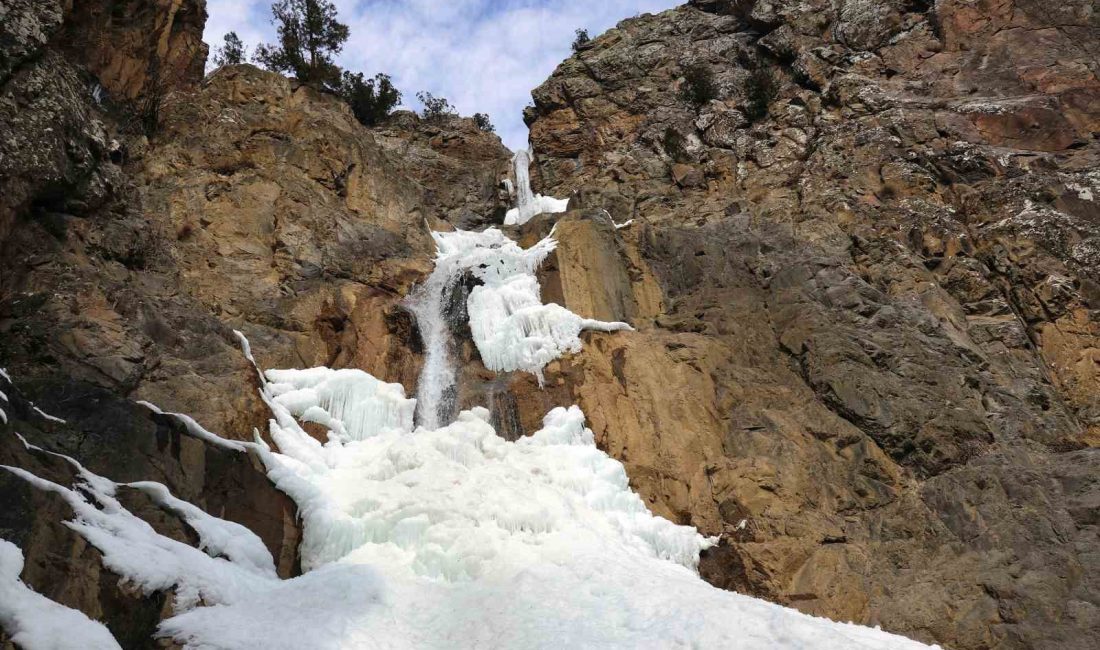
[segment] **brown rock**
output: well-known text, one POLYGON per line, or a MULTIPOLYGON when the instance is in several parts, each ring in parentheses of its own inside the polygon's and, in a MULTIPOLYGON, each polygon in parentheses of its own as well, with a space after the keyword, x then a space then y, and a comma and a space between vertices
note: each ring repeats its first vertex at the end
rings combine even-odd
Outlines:
MULTIPOLYGON (((1077 503, 1095 498, 1093 487, 1067 478, 1097 472, 1095 445, 1100 399, 1091 350, 1098 347, 1093 257, 1096 239, 1092 170, 1100 161, 1094 130, 1099 93, 1095 70, 1064 28, 1096 42, 1098 26, 1082 1, 1049 12, 1026 0, 977 7, 974 3, 707 2, 623 22, 565 64, 537 91, 527 116, 544 193, 580 188, 586 209, 630 216, 637 223, 583 258, 626 261, 659 283, 658 311, 632 318, 637 334, 591 335, 585 350, 546 378, 585 410, 601 445, 625 463, 634 485, 655 511, 728 540, 704 559, 703 574, 717 584, 763 595, 815 614, 860 621, 952 647, 1087 647, 1100 628, 1095 608, 1097 585, 1072 579, 1095 557, 1094 524, 1080 524, 1077 503), (717 99, 697 112, 674 92, 684 61, 707 63, 720 90, 717 99), (765 69, 775 84, 767 115, 753 122, 723 119, 721 106, 750 106, 753 69, 765 69), (703 144, 669 173, 661 136, 670 131, 703 144), (706 191, 680 192, 692 169, 705 170, 706 191), (626 62, 643 47, 649 62, 642 71, 626 62), (618 102, 626 87, 661 89, 618 102), (559 89, 586 87, 584 103, 559 89), (1024 564, 1034 581, 1018 585, 1024 564), (1045 513, 1035 523, 1017 512, 1045 513), (574 139, 598 131, 599 140, 574 139)), ((589 282, 561 299, 580 312, 620 295, 622 283, 589 282)), ((584 277, 584 262, 559 255, 556 277, 584 277)))
POLYGON ((673 181, 678 185, 685 188, 701 186, 704 181, 703 174, 696 168, 686 164, 674 163, 670 168, 673 181))

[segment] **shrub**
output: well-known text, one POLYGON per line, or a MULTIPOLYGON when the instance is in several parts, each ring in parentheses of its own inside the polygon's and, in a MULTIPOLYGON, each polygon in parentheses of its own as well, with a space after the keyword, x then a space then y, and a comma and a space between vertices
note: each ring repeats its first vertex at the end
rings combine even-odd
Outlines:
POLYGON ((217 66, 234 65, 243 63, 246 58, 244 44, 235 32, 231 31, 224 35, 224 42, 223 46, 217 49, 214 54, 214 62, 217 66))
POLYGON ((376 125, 386 118, 401 101, 401 94, 393 85, 389 75, 380 73, 369 79, 365 78, 363 74, 344 71, 342 75, 338 93, 348 104, 359 122, 369 126, 376 125))
POLYGON ((127 105, 130 116, 123 128, 128 132, 141 134, 151 139, 159 132, 169 94, 174 86, 173 81, 179 82, 177 74, 161 65, 159 58, 155 57, 149 61, 147 69, 147 80, 139 96, 127 105))
POLYGON ((686 150, 685 139, 681 133, 672 127, 668 127, 665 132, 662 141, 662 145, 666 153, 676 162, 686 162, 689 157, 686 150))
POLYGON ((586 29, 577 29, 575 32, 575 38, 571 46, 573 51, 576 52, 580 50, 584 45, 590 42, 590 37, 586 29))
POLYGON ((435 97, 432 93, 425 91, 417 92, 417 97, 424 107, 421 115, 423 119, 431 121, 439 121, 457 115, 455 107, 442 97, 435 97))
POLYGON ((798 52, 793 43, 785 40, 775 43, 772 48, 772 51, 777 60, 784 65, 789 65, 796 61, 798 57, 798 52))
POLYGON ((718 88, 714 81, 713 73, 709 66, 700 63, 689 66, 684 72, 684 82, 681 88, 682 97, 697 107, 701 107, 718 96, 718 88))
POLYGON ((254 58, 263 66, 274 71, 290 73, 303 83, 322 89, 337 90, 341 81, 341 70, 332 61, 333 56, 339 53, 349 36, 348 26, 337 21, 337 13, 334 4, 327 0, 278 0, 272 5, 273 21, 277 25, 278 42, 274 44, 262 44, 257 47, 254 58))
POLYGON ((492 124, 488 115, 483 113, 475 113, 473 116, 475 123, 481 131, 491 133, 495 132, 495 126, 492 124))
POLYGON ((774 78, 770 71, 761 66, 754 69, 747 80, 745 88, 745 102, 744 113, 750 122, 755 122, 768 116, 769 106, 776 96, 778 89, 774 78))

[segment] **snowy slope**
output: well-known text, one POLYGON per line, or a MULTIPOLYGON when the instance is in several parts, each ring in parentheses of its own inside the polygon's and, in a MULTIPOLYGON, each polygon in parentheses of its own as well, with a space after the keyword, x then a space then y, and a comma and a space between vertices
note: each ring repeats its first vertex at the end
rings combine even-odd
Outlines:
MULTIPOLYGON (((159 506, 185 519, 201 537, 200 549, 161 536, 114 498, 119 486, 69 459, 83 478, 81 491, 54 484, 15 468, 5 468, 39 488, 60 494, 75 511, 72 527, 102 551, 105 565, 145 591, 175 589, 175 615, 162 623, 160 633, 192 648, 283 648, 328 650, 343 648, 723 648, 908 649, 924 645, 874 629, 829 621, 710 586, 696 575, 699 552, 717 541, 651 514, 629 485, 623 465, 598 449, 578 407, 556 408, 545 417, 542 430, 513 443, 497 436, 483 407, 462 412, 447 425, 414 426, 415 400, 406 397, 402 385, 385 383, 359 370, 316 368, 260 371, 261 395, 273 414, 268 426, 277 451, 260 441, 229 445, 260 456, 272 481, 297 503, 305 532, 301 552, 305 576, 285 581, 276 578, 271 556, 256 535, 239 525, 217 519, 172 496, 164 486, 147 482, 128 484, 149 494, 159 506), (306 421, 328 429, 323 444, 302 429, 306 421)), ((579 328, 623 329, 619 325, 586 321, 558 306, 541 305, 532 272, 554 245, 549 238, 526 252, 495 230, 436 234, 440 265, 449 275, 466 270, 483 282, 468 298, 472 332, 487 365, 540 370, 544 364, 579 345, 579 328)), ((6 553, 0 589, 18 589, 13 553, 6 553)), ((189 417, 178 415, 197 438, 220 440, 189 417)), ((440 377, 455 376, 446 355, 440 355, 440 377)), ((427 345, 447 347, 445 338, 436 336, 427 345)), ((44 642, 27 648, 51 648, 44 642)))

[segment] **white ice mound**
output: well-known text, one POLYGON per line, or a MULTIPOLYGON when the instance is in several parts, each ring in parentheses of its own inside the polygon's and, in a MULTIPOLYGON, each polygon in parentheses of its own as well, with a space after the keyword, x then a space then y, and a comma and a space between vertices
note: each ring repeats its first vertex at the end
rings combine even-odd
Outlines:
MULTIPOLYGON (((386 431, 368 438, 311 446, 299 426, 280 426, 288 414, 277 412, 273 431, 282 451, 259 450, 273 481, 297 502, 304 523, 303 566, 316 572, 370 567, 378 574, 378 596, 362 604, 344 625, 339 647, 436 648, 636 648, 919 648, 920 644, 867 628, 817 619, 759 600, 712 588, 696 575, 699 552, 715 541, 652 514, 630 488, 623 466, 598 449, 578 407, 551 410, 538 433, 513 443, 496 436, 483 407, 462 412, 452 424, 434 430, 386 431)), ((197 610, 188 616, 204 617, 208 638, 189 630, 189 639, 217 644, 216 630, 256 617, 260 606, 254 602, 212 612, 197 610)), ((290 620, 270 623, 292 631, 290 620)), ((286 407, 269 398, 277 411, 286 407)))
POLYGON ((511 208, 506 213, 503 225, 523 225, 536 215, 547 213, 557 213, 566 212, 568 205, 568 199, 560 199, 539 194, 531 196, 531 201, 522 207, 511 208))
POLYGON ((507 212, 504 221, 504 225, 522 225, 535 216, 545 213, 558 213, 566 211, 568 204, 568 199, 559 199, 533 193, 530 183, 529 168, 531 161, 530 151, 520 150, 513 155, 513 163, 516 179, 516 191, 517 195, 516 206, 507 212))
POLYGON ((358 440, 376 435, 386 430, 412 430, 415 400, 406 399, 402 384, 382 382, 358 369, 332 369, 320 367, 306 370, 269 370, 264 374, 268 381, 265 392, 271 400, 285 407, 291 415, 305 421, 319 424, 329 429, 332 435, 343 441, 358 440))
POLYGON ((497 372, 520 370, 536 374, 541 384, 543 367, 567 352, 577 352, 581 349, 580 332, 584 330, 615 331, 632 329, 627 323, 605 322, 581 317, 556 304, 542 305, 539 284, 534 272, 556 245, 552 234, 525 250, 497 229, 488 229, 482 232, 433 233, 438 249, 436 271, 453 275, 467 270, 482 283, 471 291, 467 303, 472 336, 486 367, 497 372))
MULTIPOLYGON (((292 414, 322 408, 334 418, 325 383, 333 380, 333 370, 267 372, 261 391, 273 410, 272 433, 280 448, 276 453, 262 443, 243 443, 262 458, 276 484, 296 501, 304 525, 303 564, 308 573, 292 580, 278 580, 263 543, 246 529, 211 516, 175 498, 157 483, 129 484, 148 493, 163 508, 183 517, 199 534, 204 551, 157 534, 151 526, 128 512, 114 496, 120 486, 75 464, 84 485, 79 491, 45 481, 15 467, 5 469, 65 499, 75 512, 71 527, 102 552, 105 565, 142 590, 174 590, 175 615, 161 623, 160 632, 191 649, 271 649, 320 650, 372 648, 413 649, 512 648, 791 648, 908 650, 926 646, 873 629, 815 618, 764 601, 717 589, 702 581, 695 572, 699 551, 712 543, 693 529, 653 516, 630 489, 623 466, 599 450, 579 408, 553 409, 537 433, 513 443, 496 436, 483 407, 462 412, 451 425, 433 430, 377 426, 371 436, 331 435, 324 446, 309 436, 292 414), (291 400, 279 397, 308 388, 291 400)), ((32 629, 42 603, 12 583, 18 573, 13 553, 0 543, 0 597, 14 593, 17 600, 0 599, 1 616, 32 600, 32 607, 15 610, 13 629, 32 629)), ((363 373, 344 391, 378 401, 386 385, 363 373)), ((359 419, 364 409, 346 404, 341 412, 359 419)), ((46 637, 28 650, 61 647, 46 637)), ((349 432, 362 429, 333 419, 334 429, 349 432)), ((413 405, 389 394, 401 414, 413 405)), ((56 630, 59 618, 37 629, 56 630)))

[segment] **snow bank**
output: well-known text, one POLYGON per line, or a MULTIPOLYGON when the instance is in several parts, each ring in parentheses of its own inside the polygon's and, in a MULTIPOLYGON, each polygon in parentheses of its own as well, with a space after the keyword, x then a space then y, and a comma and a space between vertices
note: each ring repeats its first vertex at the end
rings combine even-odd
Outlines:
POLYGON ((376 435, 388 429, 412 430, 415 400, 406 400, 402 384, 381 382, 363 371, 355 369, 334 370, 322 367, 308 370, 269 370, 264 374, 268 382, 264 390, 270 400, 286 408, 292 416, 324 426, 338 439, 344 441, 359 440, 376 435))
POLYGON ((81 612, 56 603, 28 588, 19 578, 24 566, 24 558, 20 549, 8 541, 0 539, 0 626, 9 636, 13 643, 28 650, 121 650, 119 645, 104 625, 90 619, 81 612))

